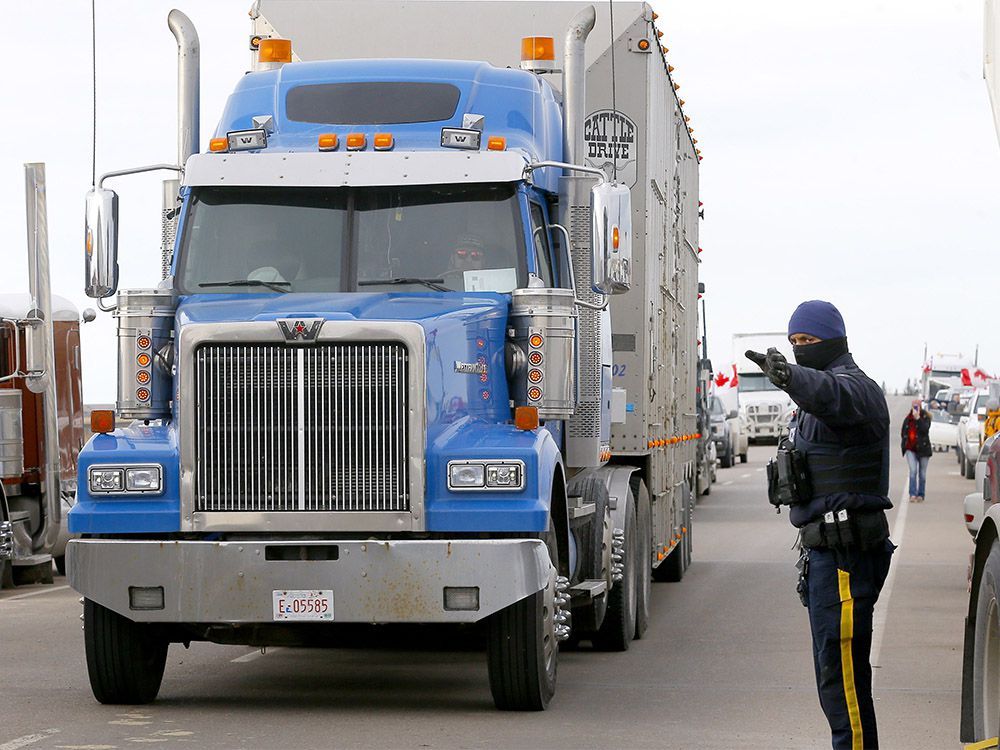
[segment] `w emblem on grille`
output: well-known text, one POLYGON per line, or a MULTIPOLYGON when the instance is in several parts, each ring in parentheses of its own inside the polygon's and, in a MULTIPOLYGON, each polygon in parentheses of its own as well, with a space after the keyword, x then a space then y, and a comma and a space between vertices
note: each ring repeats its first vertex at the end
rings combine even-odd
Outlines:
POLYGON ((286 341, 293 343, 310 343, 315 342, 324 323, 324 319, 319 319, 311 318, 302 320, 296 319, 278 319, 276 322, 286 341))

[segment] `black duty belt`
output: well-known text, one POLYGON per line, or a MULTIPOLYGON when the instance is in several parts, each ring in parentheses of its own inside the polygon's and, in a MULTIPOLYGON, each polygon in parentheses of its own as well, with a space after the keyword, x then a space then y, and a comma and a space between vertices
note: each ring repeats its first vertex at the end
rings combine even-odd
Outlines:
POLYGON ((881 449, 861 453, 840 455, 828 455, 811 452, 806 454, 812 488, 812 497, 841 493, 883 495, 883 458, 881 449))
POLYGON ((800 529, 801 546, 809 548, 838 548, 857 547, 863 550, 875 548, 889 537, 888 522, 884 511, 866 512, 850 512, 845 510, 827 512, 822 518, 807 524, 800 529))

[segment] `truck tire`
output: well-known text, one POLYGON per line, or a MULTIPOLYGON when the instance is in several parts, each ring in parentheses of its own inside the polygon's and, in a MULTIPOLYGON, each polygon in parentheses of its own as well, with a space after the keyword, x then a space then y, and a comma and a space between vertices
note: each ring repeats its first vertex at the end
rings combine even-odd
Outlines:
POLYGON ((720 457, 720 464, 721 468, 731 468, 734 463, 734 458, 731 450, 720 457))
POLYGON ((158 635, 154 626, 134 622, 86 598, 84 602, 84 628, 86 656, 91 687, 95 698, 103 704, 146 704, 156 699, 162 681, 169 644, 166 639, 158 635))
POLYGON ((976 739, 982 740, 995 736, 1000 723, 1000 602, 997 597, 1000 592, 1000 541, 994 541, 981 574, 977 598, 974 649, 973 682, 973 723, 976 739))
POLYGON ((13 577, 13 571, 11 561, 4 561, 0 562, 0 590, 4 589, 13 588, 15 585, 13 577))
POLYGON ((546 709, 554 693, 555 687, 559 646, 554 635, 555 570, 546 588, 504 608, 489 618, 487 640, 488 669, 491 692, 497 709, 516 711, 538 711, 546 709))
POLYGON ((607 608, 602 625, 592 638, 592 643, 596 649, 606 651, 627 651, 634 636, 636 628, 638 557, 635 506, 631 499, 627 497, 628 507, 625 512, 625 520, 624 567, 622 580, 616 583, 608 596, 607 608))
POLYGON ((963 474, 966 478, 973 479, 975 478, 975 462, 966 459, 964 469, 964 474, 963 474))
POLYGON ((748 457, 747 453, 745 452, 740 454, 739 453, 740 462, 744 464, 747 463, 748 457))
POLYGON ((652 520, 649 494, 644 482, 637 474, 633 474, 630 480, 630 486, 636 509, 636 597, 635 638, 640 639, 644 636, 651 618, 651 605, 652 583, 651 571, 652 551, 652 520))

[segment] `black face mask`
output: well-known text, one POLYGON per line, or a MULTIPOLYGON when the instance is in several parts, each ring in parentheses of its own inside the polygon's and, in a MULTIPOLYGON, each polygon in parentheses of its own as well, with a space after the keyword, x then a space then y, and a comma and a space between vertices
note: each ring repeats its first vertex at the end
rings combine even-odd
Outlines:
POLYGON ((793 352, 797 364, 801 366, 819 370, 825 369, 829 364, 839 357, 848 353, 847 337, 829 339, 806 345, 793 345, 793 352))

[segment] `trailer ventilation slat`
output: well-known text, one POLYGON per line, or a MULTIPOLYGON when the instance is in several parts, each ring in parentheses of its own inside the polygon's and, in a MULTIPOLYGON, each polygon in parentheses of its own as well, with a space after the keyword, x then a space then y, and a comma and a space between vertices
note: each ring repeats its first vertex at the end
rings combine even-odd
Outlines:
POLYGON ((302 348, 275 344, 205 344, 195 352, 196 510, 204 512, 345 511, 409 511, 407 464, 407 352, 403 343, 323 343, 302 348))

